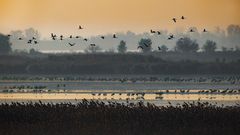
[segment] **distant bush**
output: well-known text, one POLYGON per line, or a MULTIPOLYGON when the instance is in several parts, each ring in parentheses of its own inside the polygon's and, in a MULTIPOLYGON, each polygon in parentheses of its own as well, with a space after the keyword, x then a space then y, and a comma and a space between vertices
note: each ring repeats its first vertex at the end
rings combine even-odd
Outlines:
POLYGON ((142 38, 139 42, 139 44, 138 42, 139 46, 140 46, 144 49, 142 49, 143 53, 151 52, 152 50, 152 40, 150 38, 144 39, 146 38, 142 38))
POLYGON ((11 52, 11 45, 9 41, 9 37, 5 35, 2 35, 0 32, 0 54, 7 54, 11 52))
POLYGON ((185 53, 197 52, 199 48, 199 46, 197 42, 193 40, 189 39, 191 38, 186 37, 184 38, 179 39, 176 43, 176 51, 180 52, 185 53))
POLYGON ((205 44, 204 44, 202 49, 203 49, 204 52, 211 53, 215 52, 216 48, 217 50, 217 46, 216 42, 209 40, 207 40, 205 44))
POLYGON ((118 52, 121 53, 126 53, 127 49, 126 42, 122 40, 121 42, 120 40, 120 44, 118 46, 118 52))

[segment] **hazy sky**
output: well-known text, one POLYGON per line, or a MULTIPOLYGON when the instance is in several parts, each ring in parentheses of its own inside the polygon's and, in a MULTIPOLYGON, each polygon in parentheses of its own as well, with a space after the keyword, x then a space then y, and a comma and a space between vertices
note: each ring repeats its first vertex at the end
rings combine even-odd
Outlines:
POLYGON ((7 33, 12 30, 22 29, 33 27, 39 30, 43 36, 48 36, 51 32, 72 34, 76 33, 86 35, 93 35, 105 33, 126 31, 130 30, 134 32, 142 32, 147 31, 151 28, 156 29, 167 29, 172 30, 176 28, 195 26, 202 30, 202 28, 213 29, 216 25, 224 28, 229 24, 240 24, 240 0, 0 0, 0 33, 7 33), (174 24, 171 20, 172 17, 181 17, 182 15, 186 16, 187 20, 174 24), (81 32, 77 30, 79 24, 86 28, 81 32))

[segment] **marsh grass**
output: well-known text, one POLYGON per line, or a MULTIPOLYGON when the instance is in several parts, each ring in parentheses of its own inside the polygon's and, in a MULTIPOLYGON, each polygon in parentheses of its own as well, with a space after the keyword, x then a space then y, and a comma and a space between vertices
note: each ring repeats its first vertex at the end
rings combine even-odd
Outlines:
POLYGON ((56 104, 37 102, 39 103, 22 103, 0 104, 0 134, 3 135, 169 135, 188 135, 193 134, 200 135, 236 135, 240 133, 240 105, 236 104, 235 106, 221 107, 207 103, 201 103, 197 102, 193 103, 187 103, 177 106, 171 106, 171 103, 167 106, 156 106, 153 104, 148 103, 144 104, 143 102, 123 104, 115 102, 110 102, 106 103, 99 101, 83 100, 77 104, 67 103, 60 103, 56 104))

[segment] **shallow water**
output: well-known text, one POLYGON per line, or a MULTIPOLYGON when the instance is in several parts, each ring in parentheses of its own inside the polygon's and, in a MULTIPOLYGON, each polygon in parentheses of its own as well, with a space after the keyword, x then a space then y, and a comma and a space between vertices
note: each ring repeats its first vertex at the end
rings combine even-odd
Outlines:
POLYGON ((170 102, 174 105, 177 105, 179 103, 196 101, 205 102, 216 103, 219 105, 235 105, 236 103, 240 104, 240 92, 232 93, 199 93, 199 91, 204 90, 214 89, 221 90, 229 89, 240 90, 240 83, 233 84, 226 82, 216 83, 212 83, 208 81, 203 83, 195 82, 184 82, 180 83, 176 82, 163 82, 159 81, 153 82, 146 81, 148 82, 141 81, 133 83, 134 82, 126 82, 122 83, 119 81, 50 81, 52 82, 44 81, 18 81, 12 82, 2 81, 0 84, 0 91, 1 91, 10 87, 24 85, 25 89, 20 91, 16 88, 13 93, 0 93, 0 102, 3 103, 7 102, 8 103, 15 101, 24 102, 32 101, 37 102, 40 100, 44 102, 51 102, 55 103, 66 102, 70 102, 75 103, 82 99, 95 100, 107 101, 126 102, 136 102, 141 101, 153 103, 157 105, 169 105, 168 102, 170 102), (44 90, 48 91, 41 93, 33 93, 31 89, 26 89, 26 86, 47 86, 44 90), (188 90, 188 93, 181 93, 180 90, 188 90))
POLYGON ((184 102, 194 102, 192 101, 201 102, 208 102, 220 105, 235 105, 236 103, 240 104, 240 94, 200 94, 196 92, 192 92, 183 94, 178 92, 179 93, 169 93, 161 94, 152 92, 144 93, 146 92, 139 93, 129 92, 131 91, 123 92, 119 92, 115 93, 108 91, 104 91, 106 92, 99 91, 97 94, 96 91, 92 92, 91 92, 83 91, 85 92, 59 93, 1 93, 0 96, 0 102, 3 103, 9 103, 15 101, 22 102, 26 102, 30 101, 37 102, 40 100, 44 102, 50 102, 54 103, 67 102, 75 103, 83 99, 94 100, 106 101, 127 102, 136 102, 141 101, 153 103, 157 105, 169 105, 169 101, 170 102, 174 105, 181 104, 184 102))
POLYGON ((211 89, 238 89, 240 88, 240 84, 220 83, 183 83, 169 82, 171 83, 163 82, 138 82, 134 83, 128 82, 120 83, 122 82, 113 82, 115 81, 110 82, 102 81, 103 82, 91 81, 86 81, 68 82, 60 81, 58 82, 0 82, 0 90, 2 87, 2 89, 6 86, 19 86, 23 85, 28 86, 47 86, 47 89, 55 89, 76 90, 153 90, 182 89, 200 89, 204 90, 211 89), (61 86, 65 84, 65 87, 61 86))

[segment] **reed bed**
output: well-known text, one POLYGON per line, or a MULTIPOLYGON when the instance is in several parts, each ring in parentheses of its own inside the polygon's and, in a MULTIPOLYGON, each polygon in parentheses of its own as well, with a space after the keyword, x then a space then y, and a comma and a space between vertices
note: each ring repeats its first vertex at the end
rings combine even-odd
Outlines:
POLYGON ((10 104, 0 104, 0 134, 3 135, 190 135, 194 134, 199 135, 235 135, 240 134, 240 105, 228 106, 222 107, 211 104, 207 102, 203 103, 198 102, 186 103, 176 106, 172 106, 170 102, 168 106, 157 106, 153 104, 140 102, 136 103, 127 103, 107 102, 88 100, 83 100, 77 104, 67 103, 59 103, 55 104, 51 103, 43 103, 40 101, 37 103, 23 103, 13 102, 10 104))

